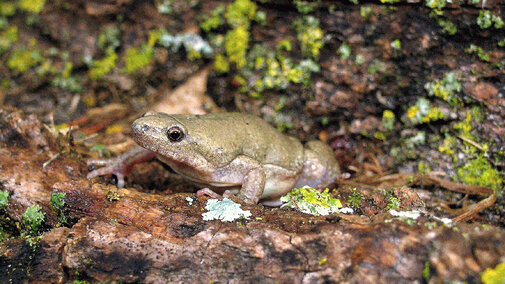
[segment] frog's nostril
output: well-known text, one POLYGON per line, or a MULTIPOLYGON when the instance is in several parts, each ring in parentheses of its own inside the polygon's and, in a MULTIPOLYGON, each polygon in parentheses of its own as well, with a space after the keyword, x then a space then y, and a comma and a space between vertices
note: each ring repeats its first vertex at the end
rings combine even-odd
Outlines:
POLYGON ((141 131, 144 132, 146 132, 150 130, 152 128, 150 126, 146 125, 142 125, 141 127, 141 131))

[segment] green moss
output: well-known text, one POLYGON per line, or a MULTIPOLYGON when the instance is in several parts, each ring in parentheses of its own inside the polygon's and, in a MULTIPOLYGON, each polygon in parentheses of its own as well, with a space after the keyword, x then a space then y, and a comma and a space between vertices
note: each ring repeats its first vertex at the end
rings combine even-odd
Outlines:
POLYGON ((422 271, 423 278, 427 284, 428 282, 429 284, 430 277, 431 279, 430 262, 428 261, 429 260, 425 261, 423 272, 422 271))
POLYGON ((505 283, 505 262, 499 264, 494 268, 488 268, 483 272, 481 276, 481 280, 483 284, 501 284, 505 283))
POLYGON ((44 212, 42 212, 42 208, 38 205, 34 205, 27 208, 22 217, 22 222, 26 229, 26 234, 29 235, 33 236, 37 235, 38 231, 40 228, 43 222, 44 222, 45 216, 44 212))
POLYGON ((225 10, 224 6, 220 5, 210 13, 212 14, 205 18, 205 19, 200 25, 200 26, 204 31, 208 32, 219 27, 220 26, 224 24, 224 20, 223 20, 222 16, 225 10))
POLYGON ((381 73, 385 72, 386 68, 386 67, 385 63, 378 59, 374 59, 370 64, 367 69, 367 73, 372 74, 381 73))
POLYGON ((39 49, 35 48, 20 48, 22 49, 17 49, 12 52, 7 62, 7 66, 12 70, 21 73, 25 73, 40 62, 41 62, 43 58, 41 53, 39 49))
POLYGON ((338 49, 337 52, 340 56, 340 58, 344 60, 348 59, 351 55, 351 49, 349 45, 347 43, 343 42, 338 49))
POLYGON ((9 203, 8 201, 9 193, 8 191, 0 191, 0 209, 4 209, 9 203))
POLYGON ((120 34, 120 30, 118 27, 114 26, 112 27, 107 27, 103 32, 98 35, 97 42, 97 46, 98 48, 107 50, 111 48, 114 49, 120 46, 120 40, 119 38, 120 34))
POLYGON ((82 86, 80 81, 80 77, 75 75, 74 76, 72 75, 73 63, 69 62, 66 62, 62 71, 56 76, 51 80, 51 84, 56 87, 60 88, 60 89, 72 92, 79 92, 82 90, 82 86))
POLYGON ((361 207, 361 204, 364 198, 364 196, 363 194, 359 192, 354 188, 352 191, 352 193, 349 197, 347 201, 349 205, 357 208, 361 207))
POLYGON ((56 211, 61 211, 63 208, 65 204, 65 201, 66 193, 62 192, 51 192, 50 203, 51 207, 56 211))
POLYGON ((0 15, 3 16, 9 17, 14 15, 16 11, 16 5, 15 1, 0 1, 0 15))
POLYGON ((316 189, 305 186, 307 187, 296 188, 286 195, 280 198, 283 203, 282 207, 288 207, 295 208, 305 213, 315 215, 327 215, 338 211, 338 208, 342 207, 340 200, 331 197, 329 193, 329 189, 324 190, 326 191, 320 192, 316 189))
POLYGON ((457 175, 461 181, 467 184, 483 186, 491 188, 497 191, 499 190, 503 190, 504 180, 500 172, 495 169, 492 166, 484 156, 482 153, 480 156, 470 161, 461 167, 457 169, 457 175))
POLYGON ((469 54, 476 54, 479 59, 485 62, 490 62, 490 57, 489 53, 487 53, 480 47, 473 44, 470 44, 469 48, 465 49, 465 52, 469 54))
POLYGON ((425 89, 430 96, 435 96, 442 99, 447 102, 452 106, 460 105, 463 101, 455 94, 461 91, 462 86, 454 73, 450 72, 445 75, 443 79, 439 81, 429 82, 424 85, 425 89))
POLYGON ((298 0, 294 0, 293 3, 298 11, 299 13, 306 14, 313 12, 318 6, 320 4, 317 2, 311 2, 298 0))
POLYGON ((324 32, 319 27, 319 20, 314 17, 310 16, 306 16, 301 19, 296 20, 293 25, 297 34, 297 38, 300 44, 302 54, 305 58, 309 58, 318 59, 320 51, 324 44, 323 37, 324 39, 324 32))
POLYGON ((118 58, 118 56, 112 48, 109 48, 106 53, 105 57, 100 60, 95 60, 92 62, 92 66, 88 73, 89 78, 93 80, 97 80, 102 78, 105 75, 112 71, 116 66, 116 62, 118 58))
POLYGON ((19 0, 18 5, 20 9, 33 13, 39 13, 43 10, 46 0, 19 0))
POLYGON ((373 11, 371 7, 369 6, 361 6, 360 9, 360 13, 361 17, 363 17, 365 19, 369 19, 373 11))
POLYGON ((446 2, 449 2, 445 0, 426 0, 425 5, 426 3, 426 6, 432 9, 438 10, 442 10, 446 5, 446 2))
POLYGON ((355 58, 355 62, 354 60, 355 65, 359 66, 360 65, 364 64, 366 62, 366 58, 362 55, 361 54, 357 54, 355 58))
POLYGON ((173 8, 174 0, 161 0, 163 1, 159 1, 155 2, 156 7, 159 13, 162 14, 170 14, 173 12, 173 8))
POLYGON ((390 43, 391 48, 395 50, 401 50, 402 48, 401 41, 398 39, 395 40, 390 43))
POLYGON ((228 6, 226 10, 225 17, 229 25, 234 28, 243 27, 247 30, 249 27, 250 23, 255 17, 257 7, 255 3, 249 0, 236 0, 228 6))
POLYGON ((13 43, 17 42, 18 38, 18 30, 17 26, 11 26, 8 28, 0 34, 0 54, 1 54, 10 49, 13 43))
POLYGON ((248 48, 249 38, 249 32, 245 26, 240 26, 226 33, 225 40, 225 49, 228 56, 229 62, 234 63, 238 69, 239 69, 245 66, 247 62, 246 59, 246 52, 248 48))
POLYGON ((437 21, 438 25, 442 28, 442 33, 453 35, 457 33, 457 29, 456 25, 449 20, 441 18, 440 17, 437 21))
POLYGON ((390 210, 394 209, 395 210, 400 208, 401 204, 400 200, 397 198, 392 196, 388 198, 388 201, 385 210, 390 210))
POLYGON ((504 22, 503 21, 500 17, 493 14, 488 10, 481 10, 478 17, 477 18, 476 22, 478 26, 482 29, 486 29, 492 27, 493 25, 495 29, 500 29, 504 26, 504 22))

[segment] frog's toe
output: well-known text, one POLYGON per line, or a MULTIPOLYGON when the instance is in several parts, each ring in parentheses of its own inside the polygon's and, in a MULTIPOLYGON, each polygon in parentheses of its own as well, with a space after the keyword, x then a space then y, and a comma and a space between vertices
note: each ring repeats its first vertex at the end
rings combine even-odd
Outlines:
POLYGON ((108 166, 100 168, 94 170, 89 172, 87 175, 87 179, 91 179, 95 177, 109 175, 115 175, 117 179, 117 187, 120 188, 124 187, 125 183, 125 179, 124 178, 127 173, 127 169, 119 168, 114 165, 108 165, 108 166))
POLYGON ((221 198, 222 196, 208 188, 202 188, 196 192, 197 196, 207 196, 213 198, 221 198))

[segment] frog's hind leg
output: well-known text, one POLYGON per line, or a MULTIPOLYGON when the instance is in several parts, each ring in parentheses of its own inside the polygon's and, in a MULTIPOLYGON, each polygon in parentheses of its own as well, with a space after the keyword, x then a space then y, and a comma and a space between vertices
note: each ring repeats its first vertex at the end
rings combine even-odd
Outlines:
POLYGON ((307 185, 311 187, 321 186, 324 187, 332 183, 340 177, 340 169, 332 150, 329 146, 322 142, 317 140, 306 142, 304 149, 304 162, 302 174, 297 182, 296 187, 301 187, 307 185))

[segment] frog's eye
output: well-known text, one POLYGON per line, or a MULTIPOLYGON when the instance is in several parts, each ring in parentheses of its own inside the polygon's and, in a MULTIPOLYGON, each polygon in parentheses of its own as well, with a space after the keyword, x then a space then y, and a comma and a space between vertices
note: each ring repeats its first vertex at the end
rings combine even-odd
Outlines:
POLYGON ((181 141, 184 137, 184 133, 180 127, 176 126, 172 126, 172 127, 168 129, 167 134, 168 139, 172 142, 177 142, 181 141))

